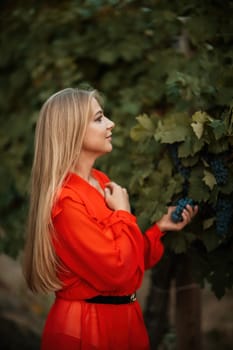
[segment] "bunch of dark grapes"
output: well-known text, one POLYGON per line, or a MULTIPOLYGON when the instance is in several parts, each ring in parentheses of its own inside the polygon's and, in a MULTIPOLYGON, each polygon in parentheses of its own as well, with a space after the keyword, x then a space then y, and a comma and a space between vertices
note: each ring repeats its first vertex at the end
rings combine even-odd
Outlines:
POLYGON ((219 197, 217 201, 216 210, 216 230, 219 235, 224 235, 228 233, 233 216, 233 202, 232 198, 220 197, 219 197))
POLYGON ((218 185, 223 185, 227 182, 228 176, 228 170, 225 166, 222 160, 218 158, 212 158, 209 163, 212 171, 215 177, 216 181, 218 185))
POLYGON ((190 198, 180 198, 182 199, 178 200, 175 210, 172 212, 171 217, 172 221, 175 223, 177 223, 183 221, 182 214, 182 213, 184 209, 188 204, 192 206, 193 207, 195 206, 195 202, 190 198))
POLYGON ((218 186, 219 185, 225 185, 228 179, 228 169, 225 165, 224 163, 224 159, 226 159, 226 152, 221 154, 216 155, 211 153, 210 154, 206 148, 203 153, 203 156, 205 160, 209 163, 211 170, 216 180, 218 186))
POLYGON ((178 147, 177 143, 173 143, 175 144, 171 144, 169 148, 170 150, 171 157, 174 165, 177 170, 183 177, 184 178, 183 191, 185 195, 188 193, 188 189, 190 173, 190 168, 186 167, 184 167, 180 160, 178 156, 178 147))

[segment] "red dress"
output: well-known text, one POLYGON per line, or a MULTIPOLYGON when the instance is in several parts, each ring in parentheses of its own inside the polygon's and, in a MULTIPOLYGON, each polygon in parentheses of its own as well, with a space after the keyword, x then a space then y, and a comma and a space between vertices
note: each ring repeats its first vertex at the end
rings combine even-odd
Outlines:
MULTIPOLYGON (((63 288, 56 292, 56 298, 47 318, 42 337, 42 350, 149 350, 149 344, 148 337, 140 307, 137 301, 127 304, 116 305, 87 303, 84 299, 91 298, 97 295, 117 296, 128 295, 136 291, 141 285, 145 269, 150 268, 160 260, 164 250, 163 246, 160 240, 162 233, 155 224, 143 235, 137 224, 135 216, 123 210, 113 211, 107 207, 104 198, 101 193, 79 176, 71 173, 64 185, 52 213, 53 221, 57 236, 54 242, 56 252, 64 267, 59 276, 63 284, 63 288)), ((102 188, 110 181, 108 177, 100 171, 93 169, 92 174, 99 182, 102 188)))

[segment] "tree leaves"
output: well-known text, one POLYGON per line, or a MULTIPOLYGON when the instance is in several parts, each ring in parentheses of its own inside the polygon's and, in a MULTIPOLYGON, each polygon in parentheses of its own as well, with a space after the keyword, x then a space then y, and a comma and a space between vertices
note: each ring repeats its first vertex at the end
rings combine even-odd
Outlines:
MULTIPOLYGON (((4 251, 17 253, 22 247, 23 227, 26 215, 21 209, 27 205, 26 187, 29 177, 33 148, 34 125, 41 105, 51 93, 68 86, 80 86, 84 83, 99 89, 105 96, 107 113, 116 123, 113 136, 114 151, 98 161, 98 166, 109 173, 114 180, 129 188, 135 212, 144 228, 159 218, 166 210, 167 205, 183 195, 185 185, 189 185, 189 193, 198 201, 209 204, 214 208, 219 192, 232 196, 232 157, 227 164, 230 173, 228 182, 220 187, 216 185, 210 168, 203 155, 206 151, 215 154, 232 153, 233 140, 232 95, 232 47, 229 34, 232 24, 232 9, 230 3, 204 2, 187 6, 182 2, 144 2, 110 0, 112 1, 84 1, 84 3, 60 1, 55 7, 49 2, 41 1, 34 7, 29 2, 2 7, 0 72, 2 93, 0 97, 1 119, 0 143, 1 163, 0 209, 1 223, 7 233, 7 243, 1 246, 4 251), (181 164, 192 173, 187 180, 172 164, 170 148, 178 142, 178 154, 181 164), (226 108, 223 114, 218 111, 224 104, 226 108), (18 246, 13 248, 15 240, 18 246)), ((169 234, 169 247, 177 253, 188 252, 194 241, 200 239, 200 230, 203 235, 202 250, 220 249, 221 245, 215 238, 215 212, 201 208, 198 217, 198 230, 184 234, 169 234)), ((202 273, 216 287, 219 270, 214 264, 211 268, 215 271, 212 278, 202 264, 202 273)), ((209 252, 203 260, 208 261, 209 252)), ((220 256, 225 262, 229 258, 220 256)))
POLYGON ((187 135, 185 140, 179 145, 178 152, 179 157, 184 158, 186 158, 194 156, 203 148, 204 144, 204 140, 202 139, 199 140, 199 139, 193 137, 193 135, 187 135))
POLYGON ((153 122, 152 121, 148 116, 149 115, 144 114, 139 116, 136 119, 141 126, 146 130, 153 132, 155 127, 154 126, 153 122))
MULTIPOLYGON (((192 227, 193 231, 173 233, 165 236, 164 239, 165 246, 176 254, 189 254, 189 249, 196 242, 201 242, 208 256, 211 252, 219 250, 227 237, 220 237, 216 233, 216 204, 220 193, 231 196, 233 201, 233 167, 232 163, 226 162, 227 158, 226 155, 229 149, 232 149, 232 142, 229 128, 230 122, 226 122, 228 115, 223 118, 221 114, 211 114, 198 109, 191 117, 185 113, 178 112, 175 110, 170 111, 161 116, 156 115, 156 124, 151 125, 152 116, 138 121, 134 129, 138 126, 144 131, 143 137, 138 137, 138 142, 145 142, 148 136, 145 132, 146 128, 150 130, 154 129, 154 137, 155 145, 159 144, 163 145, 163 152, 158 155, 154 158, 154 162, 156 169, 154 173, 153 182, 149 184, 144 183, 143 191, 146 196, 141 198, 145 202, 151 192, 155 191, 155 199, 149 203, 150 209, 146 205, 144 212, 141 205, 142 215, 150 214, 152 222, 158 220, 165 211, 166 206, 173 202, 177 199, 186 195, 196 201, 199 205, 200 217, 197 218, 197 223, 192 227), (223 156, 224 165, 228 168, 228 174, 226 183, 219 185, 216 180, 216 175, 210 166, 210 161, 207 156, 211 157, 223 156), (169 154, 173 147, 177 147, 178 159, 176 162, 169 154), (163 187, 162 195, 158 190, 163 187), (180 178, 176 176, 180 172, 180 178), (144 122, 144 128, 141 127, 144 122)), ((213 283, 214 292, 220 297, 224 293, 225 287, 220 288, 215 284, 218 279, 217 273, 214 270, 212 275, 208 275, 209 271, 203 271, 203 276, 213 283)))
POLYGON ((210 125, 212 129, 216 140, 218 140, 225 136, 227 134, 227 130, 226 126, 224 122, 224 120, 215 120, 211 121, 210 125))
POLYGON ((188 135, 190 135, 191 130, 190 129, 187 121, 188 117, 187 114, 183 113, 176 113, 168 115, 166 118, 162 118, 158 121, 158 125, 154 134, 154 136, 155 140, 160 142, 163 143, 169 143, 167 144, 184 141, 188 135))
POLYGON ((204 127, 203 123, 197 122, 196 123, 192 123, 191 125, 193 129, 193 130, 196 135, 198 139, 201 139, 202 136, 204 131, 204 127))
POLYGON ((214 175, 210 172, 206 170, 204 170, 204 175, 203 180, 206 185, 212 190, 217 183, 214 175))
POLYGON ((209 199, 210 193, 208 186, 207 187, 205 183, 203 180, 203 175, 204 175, 201 169, 199 168, 194 168, 191 172, 189 180, 190 185, 189 187, 189 191, 188 193, 190 198, 191 198, 195 201, 199 202, 206 201, 209 199))

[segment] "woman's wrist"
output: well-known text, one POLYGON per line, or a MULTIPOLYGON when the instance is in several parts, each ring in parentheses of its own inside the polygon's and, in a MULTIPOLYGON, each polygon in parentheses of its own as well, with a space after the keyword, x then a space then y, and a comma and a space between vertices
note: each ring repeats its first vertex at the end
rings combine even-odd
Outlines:
POLYGON ((162 220, 158 220, 160 221, 156 222, 156 224, 159 229, 162 233, 166 233, 164 232, 167 231, 163 224, 162 220))

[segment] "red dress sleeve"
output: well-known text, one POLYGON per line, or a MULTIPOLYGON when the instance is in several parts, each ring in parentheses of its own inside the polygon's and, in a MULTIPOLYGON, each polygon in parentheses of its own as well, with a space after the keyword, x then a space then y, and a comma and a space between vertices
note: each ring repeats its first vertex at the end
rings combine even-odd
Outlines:
POLYGON ((59 206, 60 210, 54 218, 54 225, 57 235, 57 239, 55 243, 57 253, 65 265, 67 267, 81 278, 92 285, 97 290, 101 292, 109 292, 119 290, 126 284, 132 285, 133 289, 140 285, 143 275, 144 270, 143 247, 143 237, 135 221, 134 216, 125 211, 116 211, 102 221, 98 222, 89 215, 84 204, 68 197, 63 199, 59 206))
MULTIPOLYGON (((54 243, 56 252, 65 267, 70 273, 84 281, 86 285, 90 286, 101 294, 110 294, 115 293, 120 294, 126 291, 133 292, 140 287, 143 277, 145 268, 151 267, 158 262, 163 253, 163 246, 160 239, 162 234, 156 225, 153 226, 143 235, 136 221, 135 216, 126 211, 122 210, 113 211, 107 208, 105 201, 100 193, 83 180, 75 175, 65 185, 53 210, 52 215, 56 236, 54 243)), ((99 171, 95 170, 94 174, 98 179, 102 187, 109 181, 108 177, 99 171)))
POLYGON ((152 267, 159 262, 159 261, 162 257, 164 253, 164 246, 161 240, 161 239, 164 234, 164 233, 160 231, 159 227, 155 224, 147 230, 144 236, 144 253, 145 269, 148 269, 152 267))

